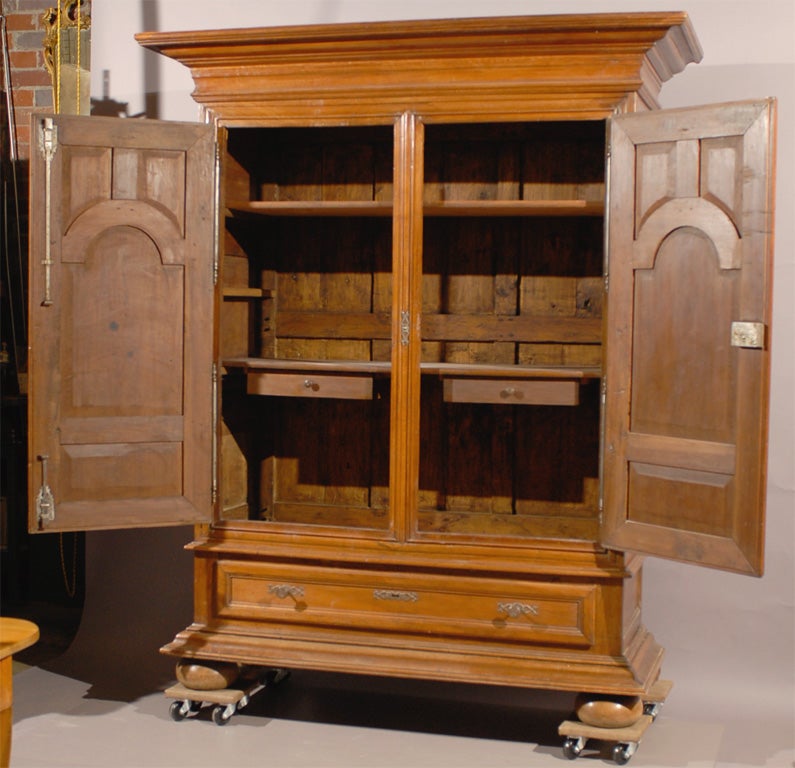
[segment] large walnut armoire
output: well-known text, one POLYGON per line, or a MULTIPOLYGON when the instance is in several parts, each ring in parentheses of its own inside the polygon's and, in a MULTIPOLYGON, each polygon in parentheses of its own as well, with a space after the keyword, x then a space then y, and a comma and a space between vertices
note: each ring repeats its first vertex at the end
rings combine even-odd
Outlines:
POLYGON ((680 12, 422 21, 140 34, 139 43, 189 66, 205 124, 36 115, 32 164, 30 414, 31 528, 46 531, 195 523, 195 620, 163 649, 178 658, 639 696, 659 678, 663 651, 641 622, 641 566, 645 553, 755 575, 762 571, 769 353, 774 108, 770 99, 661 112, 656 101, 661 84, 702 55, 688 18, 680 12))

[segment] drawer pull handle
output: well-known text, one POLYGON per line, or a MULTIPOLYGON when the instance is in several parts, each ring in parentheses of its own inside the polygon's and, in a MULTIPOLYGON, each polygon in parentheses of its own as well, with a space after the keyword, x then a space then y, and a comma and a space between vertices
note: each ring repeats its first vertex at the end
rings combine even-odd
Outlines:
POLYGON ((387 600, 407 602, 418 602, 418 596, 415 592, 392 590, 375 589, 373 593, 374 598, 378 600, 387 600))
POLYGON ((500 602, 497 607, 499 613, 507 615, 512 618, 517 618, 523 616, 537 616, 539 611, 538 607, 536 605, 513 602, 508 603, 500 602))
POLYGON ((303 384, 306 389, 309 389, 315 392, 319 390, 320 386, 317 382, 308 378, 304 380, 303 384))
POLYGON ((512 397, 519 400, 523 399, 524 395, 522 390, 512 386, 509 386, 500 391, 500 397, 503 399, 508 399, 512 397))
POLYGON ((271 584, 268 589, 269 593, 273 594, 278 598, 283 599, 287 597, 291 597, 295 599, 304 597, 304 589, 299 586, 287 584, 271 584))

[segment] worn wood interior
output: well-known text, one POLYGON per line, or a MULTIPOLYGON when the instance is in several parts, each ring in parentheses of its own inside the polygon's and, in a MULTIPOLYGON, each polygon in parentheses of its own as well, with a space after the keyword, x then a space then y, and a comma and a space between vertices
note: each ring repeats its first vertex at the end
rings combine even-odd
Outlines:
MULTIPOLYGON (((423 165, 421 470, 414 533, 429 536, 442 535, 597 539, 599 410, 603 292, 604 122, 586 121, 426 126, 423 165), (472 465, 492 467, 473 476, 472 465)), ((222 475, 223 517, 388 531, 388 465, 391 374, 393 131, 391 126, 345 128, 229 129, 225 170, 226 244, 223 260, 221 357, 225 364, 222 475)))

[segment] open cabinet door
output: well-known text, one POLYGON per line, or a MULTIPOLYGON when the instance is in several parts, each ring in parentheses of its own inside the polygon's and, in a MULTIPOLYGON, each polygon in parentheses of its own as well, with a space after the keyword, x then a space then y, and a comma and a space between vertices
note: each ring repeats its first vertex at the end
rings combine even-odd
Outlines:
POLYGON ((608 294, 604 479, 603 545, 629 550, 760 576, 763 567, 771 286, 774 102, 765 100, 615 117, 610 125, 608 294))
POLYGON ((28 469, 31 531, 79 530, 206 522, 211 516, 213 379, 213 258, 215 222, 215 144, 212 126, 92 117, 34 117, 31 167, 29 419, 28 469))

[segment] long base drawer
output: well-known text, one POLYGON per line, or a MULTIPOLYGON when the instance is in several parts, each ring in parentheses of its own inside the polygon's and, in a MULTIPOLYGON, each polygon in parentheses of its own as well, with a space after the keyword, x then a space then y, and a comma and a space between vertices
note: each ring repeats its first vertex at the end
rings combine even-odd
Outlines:
POLYGON ((225 621, 263 622, 275 625, 324 626, 374 632, 471 639, 478 641, 546 644, 586 648, 594 644, 597 600, 600 586, 592 583, 566 583, 419 573, 401 573, 304 565, 221 560, 216 562, 214 616, 225 621))

